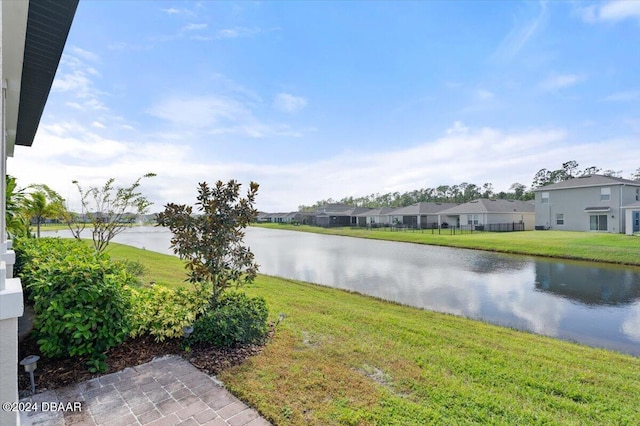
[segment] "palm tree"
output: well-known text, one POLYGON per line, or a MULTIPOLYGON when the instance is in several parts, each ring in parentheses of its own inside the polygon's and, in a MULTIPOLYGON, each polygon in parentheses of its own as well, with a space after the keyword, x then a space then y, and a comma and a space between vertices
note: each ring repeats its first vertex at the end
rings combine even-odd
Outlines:
POLYGON ((24 189, 18 189, 15 177, 6 174, 6 191, 5 195, 6 203, 6 210, 5 214, 6 224, 6 230, 10 238, 13 238, 19 236, 30 236, 28 222, 23 214, 24 201, 25 201, 24 189))
POLYGON ((61 196, 45 185, 32 186, 38 190, 31 193, 25 198, 23 212, 30 221, 35 219, 36 225, 36 236, 40 239, 40 225, 44 219, 53 219, 63 217, 65 210, 64 205, 64 201, 61 196))

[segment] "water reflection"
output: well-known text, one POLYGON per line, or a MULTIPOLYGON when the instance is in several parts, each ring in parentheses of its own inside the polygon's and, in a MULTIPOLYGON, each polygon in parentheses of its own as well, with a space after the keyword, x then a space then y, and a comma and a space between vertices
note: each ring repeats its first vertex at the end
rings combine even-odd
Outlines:
MULTIPOLYGON (((265 229, 249 228, 245 240, 255 254, 261 273, 337 287, 421 308, 454 314, 586 344, 640 355, 640 268, 626 268, 582 262, 557 261, 468 250, 265 229)), ((169 247, 170 233, 163 228, 142 228, 128 230, 117 236, 116 241, 164 253, 172 253, 169 247)))
POLYGON ((259 262, 263 273, 308 281, 342 288, 417 307, 454 314, 595 346, 609 348, 640 355, 640 273, 639 268, 626 268, 589 263, 549 261, 525 256, 514 256, 478 251, 319 235, 277 230, 252 229, 247 239, 259 262))
POLYGON ((631 304, 638 301, 640 297, 640 275, 629 270, 613 268, 587 266, 583 263, 577 264, 566 262, 553 262, 536 261, 535 287, 542 291, 548 292, 588 305, 608 305, 613 306, 631 304))

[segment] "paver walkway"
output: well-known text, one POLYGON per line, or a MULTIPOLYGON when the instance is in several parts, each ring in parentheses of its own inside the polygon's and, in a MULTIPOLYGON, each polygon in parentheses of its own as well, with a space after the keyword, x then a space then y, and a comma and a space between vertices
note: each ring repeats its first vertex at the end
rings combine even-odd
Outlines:
POLYGON ((57 390, 49 390, 20 401, 37 403, 38 412, 21 412, 21 425, 61 426, 66 425, 226 425, 236 426, 245 425, 255 426, 270 425, 265 419, 214 381, 211 377, 202 372, 181 357, 173 355, 156 359, 148 363, 57 390), (68 411, 52 410, 66 407, 68 411))

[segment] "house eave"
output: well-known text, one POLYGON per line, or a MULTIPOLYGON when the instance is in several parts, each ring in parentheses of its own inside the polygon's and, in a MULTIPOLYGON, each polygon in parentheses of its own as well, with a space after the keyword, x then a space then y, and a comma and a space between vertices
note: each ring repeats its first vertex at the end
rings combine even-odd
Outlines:
POLYGON ((12 37, 10 42, 3 41, 2 50, 2 87, 5 93, 5 123, 7 155, 13 156, 17 130, 18 116, 22 79, 22 74, 24 55, 24 50, 28 17, 29 1, 2 1, 2 37, 12 37))
POLYGON ((587 213, 599 213, 610 212, 612 208, 608 207, 587 207, 583 210, 587 213))
MULTIPOLYGON (((17 108, 13 108, 17 116, 13 117, 12 128, 12 134, 9 144, 14 145, 31 146, 33 141, 52 86, 53 82, 78 4, 79 0, 31 0, 27 2, 3 2, 3 8, 6 3, 21 3, 28 4, 26 27, 16 34, 21 34, 25 37, 21 44, 23 54, 20 60, 20 76, 17 84, 13 83, 13 90, 17 91, 13 96, 19 96, 17 108)), ((16 98, 11 101, 16 102, 16 98)))

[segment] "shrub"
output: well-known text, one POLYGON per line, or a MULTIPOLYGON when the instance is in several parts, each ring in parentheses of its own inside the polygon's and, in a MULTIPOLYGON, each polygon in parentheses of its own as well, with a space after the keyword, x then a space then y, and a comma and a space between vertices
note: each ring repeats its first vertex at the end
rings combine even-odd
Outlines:
POLYGON ((106 370, 105 353, 109 348, 119 344, 129 335, 129 323, 127 312, 130 308, 130 297, 126 285, 135 283, 133 277, 123 269, 112 263, 106 255, 98 254, 81 242, 57 239, 37 239, 24 244, 20 243, 17 248, 23 261, 20 273, 33 303, 36 316, 34 329, 41 352, 48 357, 80 356, 88 359, 87 363, 91 372, 106 370))
POLYGON ((113 262, 118 266, 125 270, 131 275, 136 278, 135 280, 138 285, 142 285, 140 277, 146 273, 147 269, 141 262, 137 260, 128 259, 120 260, 113 262))
POLYGON ((158 286, 131 289, 131 309, 130 313, 131 331, 131 338, 148 333, 154 337, 156 341, 162 341, 166 338, 175 338, 183 336, 183 327, 193 325, 197 314, 203 314, 208 305, 208 298, 203 295, 200 286, 194 291, 189 291, 183 288, 174 290, 158 286))
POLYGON ((243 293, 224 293, 213 308, 205 312, 194 324, 194 330, 186 343, 198 345, 211 344, 217 346, 233 346, 240 344, 258 343, 264 339, 267 331, 267 318, 268 312, 265 300, 261 297, 250 298, 243 293))

